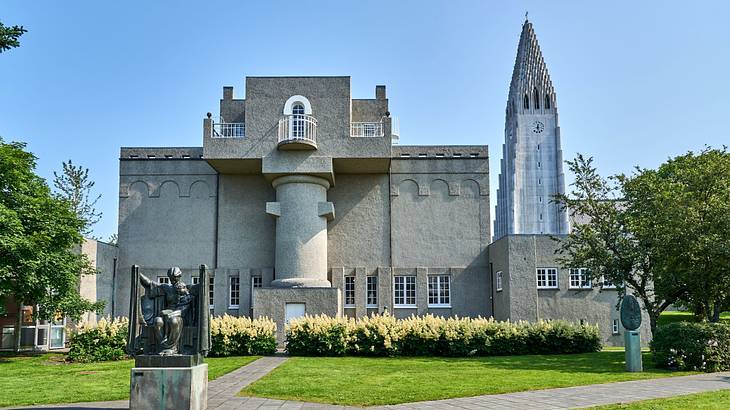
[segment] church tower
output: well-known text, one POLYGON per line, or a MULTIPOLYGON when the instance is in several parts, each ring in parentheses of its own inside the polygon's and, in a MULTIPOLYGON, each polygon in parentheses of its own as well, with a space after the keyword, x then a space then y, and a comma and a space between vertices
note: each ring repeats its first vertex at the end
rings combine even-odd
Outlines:
POLYGON ((507 234, 565 234, 569 231, 567 213, 561 210, 559 205, 552 202, 554 194, 565 192, 560 133, 555 92, 531 23, 526 20, 522 28, 506 107, 505 140, 502 150, 494 229, 494 241, 507 234))

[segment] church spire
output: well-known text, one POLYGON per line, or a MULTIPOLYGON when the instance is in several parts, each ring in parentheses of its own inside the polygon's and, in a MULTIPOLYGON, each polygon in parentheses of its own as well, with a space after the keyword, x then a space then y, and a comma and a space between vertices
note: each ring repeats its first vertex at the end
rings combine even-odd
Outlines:
POLYGON ((526 18, 523 24, 509 92, 509 104, 517 110, 554 109, 555 105, 554 89, 531 22, 526 18))

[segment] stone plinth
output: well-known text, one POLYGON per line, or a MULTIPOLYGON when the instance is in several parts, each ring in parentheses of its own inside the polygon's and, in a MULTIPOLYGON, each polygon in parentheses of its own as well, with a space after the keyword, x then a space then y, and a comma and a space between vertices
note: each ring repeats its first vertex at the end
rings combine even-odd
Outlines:
POLYGON ((136 367, 131 370, 130 395, 130 410, 207 410, 207 399, 208 367, 206 363, 190 367, 136 367))
POLYGON ((641 350, 641 343, 640 332, 635 330, 626 330, 625 335, 625 351, 626 371, 631 372, 642 372, 643 368, 641 350))
POLYGON ((340 289, 336 288, 253 288, 253 314, 254 318, 267 317, 275 321, 277 325, 277 343, 283 344, 285 340, 285 329, 287 304, 303 304, 305 315, 318 315, 322 314, 333 317, 338 317, 342 315, 342 305, 340 289))

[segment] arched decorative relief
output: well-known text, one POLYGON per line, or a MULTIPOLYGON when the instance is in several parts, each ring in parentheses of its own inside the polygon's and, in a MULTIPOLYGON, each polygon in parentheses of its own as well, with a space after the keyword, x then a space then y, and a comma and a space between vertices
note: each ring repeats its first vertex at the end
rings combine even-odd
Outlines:
POLYGON ((137 180, 129 184, 124 184, 120 186, 120 197, 129 197, 133 191, 139 192, 144 197, 149 197, 152 187, 146 182, 141 180, 137 180))
POLYGON ((415 196, 420 194, 420 187, 417 181, 410 179, 404 179, 399 181, 396 187, 396 195, 400 195, 402 193, 409 193, 415 196))
POLYGON ((429 194, 438 195, 445 197, 449 196, 449 186, 448 182, 439 178, 437 178, 430 181, 429 186, 429 194))
POLYGON ((211 188, 207 181, 201 180, 196 180, 189 185, 187 192, 183 193, 183 196, 192 197, 196 197, 200 198, 205 197, 215 197, 215 192, 211 188))
POLYGON ((480 195, 481 188, 478 182, 472 179, 466 179, 461 182, 462 195, 468 197, 476 197, 480 195))
POLYGON ((175 181, 171 180, 165 180, 160 183, 157 188, 150 197, 160 197, 163 192, 165 197, 175 197, 179 198, 181 196, 181 192, 179 184, 175 181))

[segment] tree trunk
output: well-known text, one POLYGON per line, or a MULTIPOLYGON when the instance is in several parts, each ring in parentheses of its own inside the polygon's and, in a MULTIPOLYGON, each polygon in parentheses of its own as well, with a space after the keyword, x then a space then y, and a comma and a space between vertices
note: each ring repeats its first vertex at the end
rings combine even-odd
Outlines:
POLYGON ((714 323, 718 323, 720 319, 720 303, 716 301, 713 307, 712 318, 711 322, 714 323))
POLYGON ((22 317, 22 312, 23 304, 18 301, 17 314, 15 333, 15 351, 16 353, 20 352, 21 344, 22 317))

